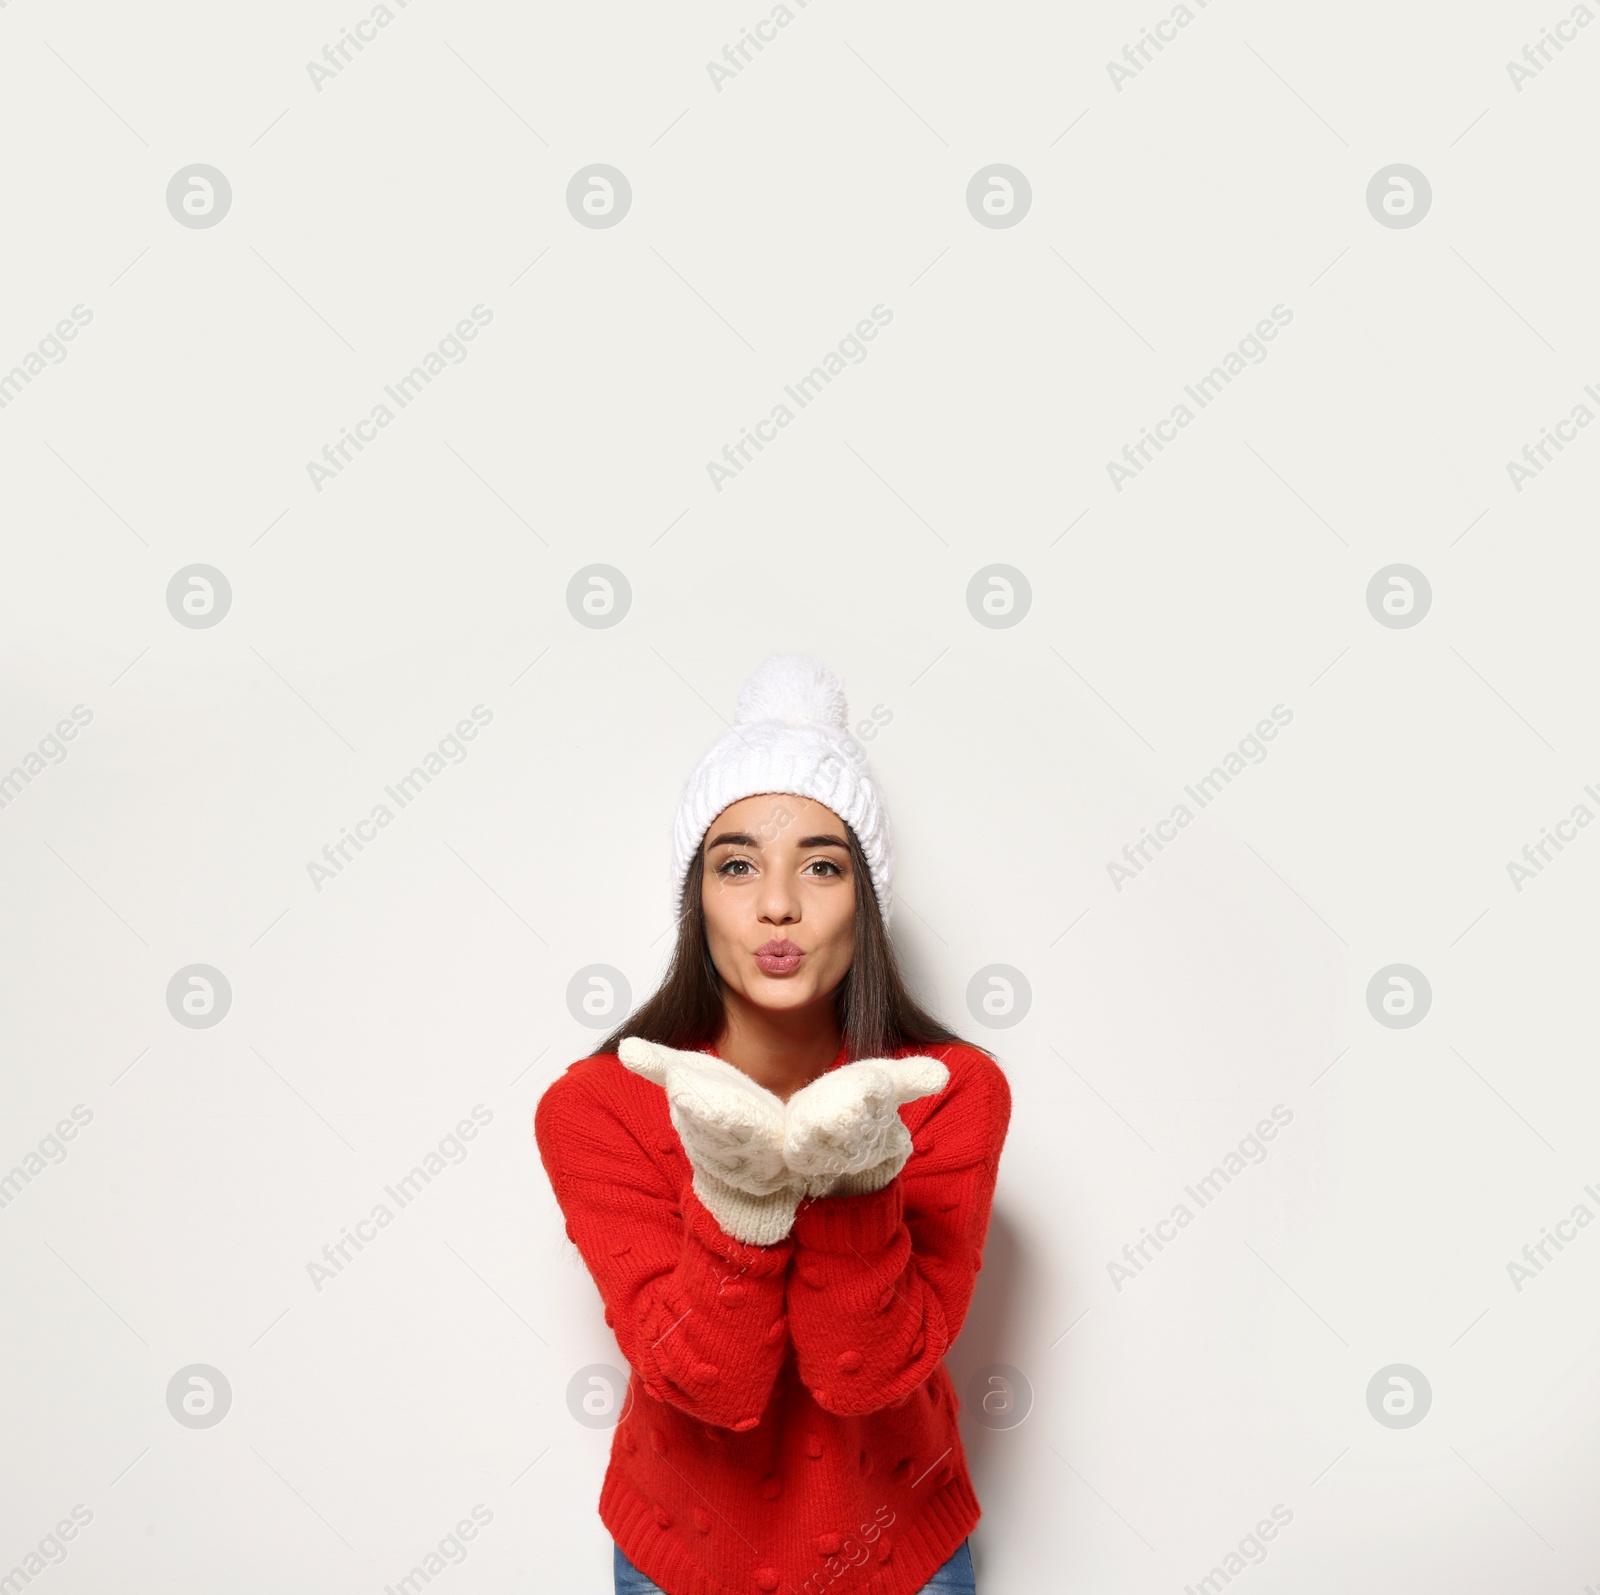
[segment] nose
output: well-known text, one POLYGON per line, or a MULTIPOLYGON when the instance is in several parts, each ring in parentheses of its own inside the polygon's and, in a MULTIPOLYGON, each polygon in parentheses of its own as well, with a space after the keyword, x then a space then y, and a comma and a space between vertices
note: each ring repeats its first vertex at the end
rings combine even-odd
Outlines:
POLYGON ((796 922, 800 916, 799 896, 792 882, 783 877, 782 872, 776 872, 763 878, 758 914, 760 922, 781 926, 796 922))

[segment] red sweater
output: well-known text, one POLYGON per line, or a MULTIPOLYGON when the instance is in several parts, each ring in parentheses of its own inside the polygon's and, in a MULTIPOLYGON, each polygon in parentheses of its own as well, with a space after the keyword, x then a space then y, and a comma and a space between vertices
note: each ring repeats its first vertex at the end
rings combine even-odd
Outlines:
POLYGON ((790 1236, 772 1246, 748 1245, 724 1234, 691 1188, 692 1170, 670 1119, 665 1093, 605 1053, 576 1061, 543 1092, 535 1111, 535 1139, 572 1238, 593 1275, 632 1378, 600 1494, 599 1517, 630 1561, 670 1595, 821 1595, 914 1595, 979 1520, 956 1419, 958 1400, 942 1359, 960 1331, 976 1283, 1011 1102, 1007 1077, 988 1055, 953 1042, 900 1050, 939 1057, 951 1074, 944 1091, 900 1107, 915 1150, 900 1175, 878 1193, 801 1201, 790 1236))

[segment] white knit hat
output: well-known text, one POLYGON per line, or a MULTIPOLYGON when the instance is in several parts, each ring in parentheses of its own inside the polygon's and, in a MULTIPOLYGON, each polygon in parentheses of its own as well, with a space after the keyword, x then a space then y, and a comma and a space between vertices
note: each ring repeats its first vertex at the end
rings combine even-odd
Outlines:
POLYGON ((687 872, 711 823, 729 805, 745 797, 767 793, 787 793, 811 798, 832 810, 852 827, 864 851, 882 919, 889 923, 893 852, 886 808, 879 787, 867 767, 865 752, 850 734, 845 692, 838 678, 817 660, 800 654, 776 654, 767 658, 747 680, 739 696, 732 726, 715 743, 686 782, 674 829, 674 898, 676 914, 681 917, 687 872))

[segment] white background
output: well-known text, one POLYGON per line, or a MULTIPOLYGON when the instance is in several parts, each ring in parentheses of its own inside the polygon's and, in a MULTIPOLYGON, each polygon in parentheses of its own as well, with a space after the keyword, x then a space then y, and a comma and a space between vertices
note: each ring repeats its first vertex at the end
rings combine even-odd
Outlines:
POLYGON ((1120 87, 1106 68, 1167 6, 807 7, 720 89, 706 68, 766 8, 411 3, 320 90, 306 69, 362 8, 10 3, 0 9, 1 372, 82 304, 93 320, 1 409, 0 774, 21 763, 79 703, 93 719, 0 808, 0 1176, 81 1103, 93 1121, 0 1211, 0 1575, 81 1503, 94 1520, 38 1578, 50 1590, 381 1591, 480 1503, 493 1521, 437 1583, 450 1591, 610 1590, 609 1539, 593 1511, 611 1433, 573 1421, 568 1381, 619 1356, 534 1153, 530 1111, 543 1087, 599 1038, 568 1010, 568 981, 602 963, 647 995, 670 946, 669 831, 683 781, 767 652, 813 652, 843 677, 887 796, 898 842, 895 939, 929 1005, 1002 1058, 1015 1098, 983 1276, 952 1366, 984 1521, 973 1539, 983 1593, 1183 1590, 1280 1504, 1294 1514, 1245 1590, 1578 1592, 1600 1580, 1595 1522, 1600 1234, 1588 1227, 1519 1291, 1506 1266, 1600 1184, 1591 982, 1600 833, 1584 829, 1518 890, 1506 867, 1600 782, 1593 714, 1596 428, 1518 487, 1505 466, 1600 383, 1592 157, 1600 25, 1520 84, 1506 70, 1565 4, 1289 7, 1216 0, 1120 87), (396 1222, 319 1291, 306 1267, 478 1103, 493 1122, 396 1222), (1121 1290, 1106 1267, 1278 1103, 1293 1123, 1188 1229, 1121 1290), (894 316, 867 353, 720 489, 706 468, 878 304, 894 316), (494 717, 452 766, 319 891, 307 867, 479 703, 494 717), (1107 467, 1278 304, 1293 321, 1136 479, 1115 485, 1107 467), (1279 703, 1293 720, 1246 771, 1120 890, 1107 867, 1279 703), (478 304, 493 316, 466 352, 320 489, 306 468, 478 304), (225 173, 233 203, 215 227, 181 226, 165 203, 169 179, 195 162, 225 173), (967 1008, 968 980, 993 963, 1023 972, 1033 1001, 1018 1024, 990 1031, 967 1008), (566 184, 594 162, 626 173, 633 206, 616 227, 580 226, 566 184), (1409 1029, 1375 1021, 1366 985, 1393 962, 1424 972, 1433 1006, 1409 1029), (167 982, 195 962, 224 972, 233 1003, 213 1028, 175 1022, 167 982), (232 1386, 224 1422, 189 1429, 168 1413, 168 1381, 199 1362, 232 1386), (979 225, 966 185, 993 162, 1026 175, 1032 208, 1011 228, 979 225), (178 624, 167 582, 196 562, 226 574, 232 607, 214 627, 178 624), (1374 618, 1367 582, 1397 562, 1426 574, 1432 608, 1407 629, 1374 618), (1426 174, 1432 205, 1418 226, 1381 225, 1367 183, 1395 162, 1426 174), (1423 1373, 1433 1401, 1410 1428, 1375 1420, 1367 1384, 1392 1363, 1423 1373), (632 602, 616 626, 581 625, 567 583, 595 563, 624 573, 632 602), (969 1387, 992 1364, 1020 1369, 1032 1393, 1024 1422, 986 1429, 969 1387), (992 563, 1022 572, 1032 598, 1017 624, 981 624, 967 583, 992 563))

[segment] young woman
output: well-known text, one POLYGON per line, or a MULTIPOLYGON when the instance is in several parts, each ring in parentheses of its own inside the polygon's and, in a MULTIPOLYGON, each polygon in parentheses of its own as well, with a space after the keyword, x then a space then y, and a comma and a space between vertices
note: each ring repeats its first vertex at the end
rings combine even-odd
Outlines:
POLYGON ((753 1595, 773 1591, 875 1595, 975 1591, 967 1538, 980 1516, 956 1422, 957 1398, 943 1359, 961 1329, 979 1270, 1011 1098, 1001 1067, 920 1009, 903 984, 887 932, 893 854, 884 803, 848 726, 843 688, 828 670, 805 656, 774 655, 746 682, 734 723, 689 778, 674 832, 679 937, 664 984, 589 1056, 573 1064, 544 1091, 535 1110, 535 1140, 572 1238, 593 1276, 632 1376, 600 1496, 599 1515, 613 1538, 617 1595, 753 1595))

